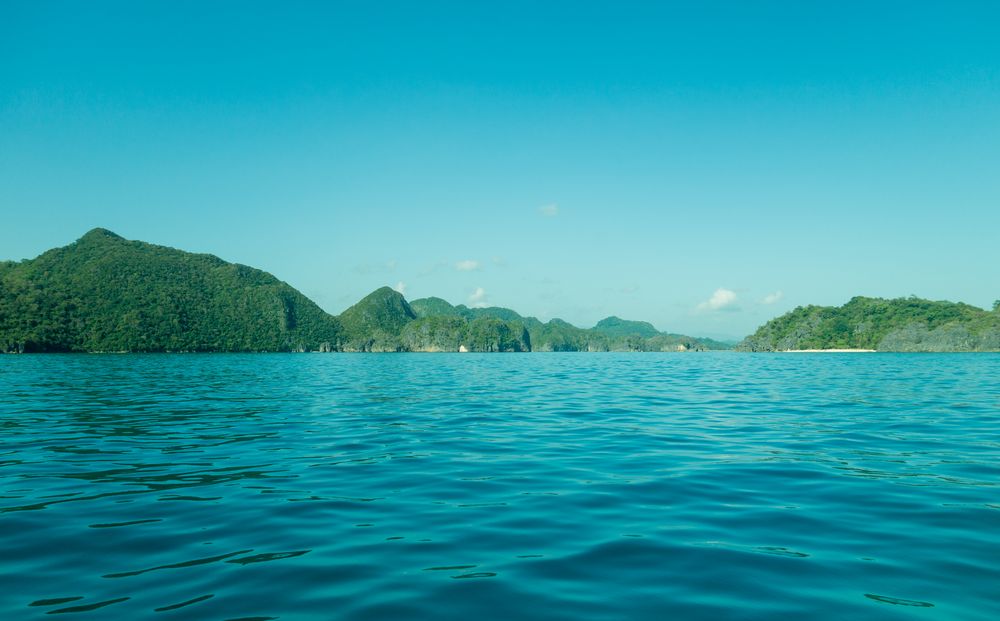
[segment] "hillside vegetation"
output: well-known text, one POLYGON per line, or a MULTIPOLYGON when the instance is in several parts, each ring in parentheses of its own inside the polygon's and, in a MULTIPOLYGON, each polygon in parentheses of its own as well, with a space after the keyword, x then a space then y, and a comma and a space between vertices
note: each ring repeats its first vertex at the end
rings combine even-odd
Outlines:
POLYGON ((345 340, 342 346, 342 351, 369 352, 388 352, 411 351, 436 352, 465 350, 479 352, 518 352, 531 350, 530 341, 522 323, 515 321, 506 321, 486 315, 463 314, 449 311, 445 306, 454 309, 450 304, 437 298, 416 301, 412 307, 401 294, 388 287, 382 287, 367 296, 339 316, 345 332, 345 340))
MULTIPOLYGON (((525 317, 511 309, 500 307, 470 308, 464 305, 453 306, 441 298, 425 298, 411 301, 411 307, 420 319, 453 320, 447 325, 460 326, 459 319, 472 323, 487 318, 503 322, 515 329, 522 326, 526 333, 523 344, 530 347, 530 351, 553 352, 582 351, 586 352, 697 351, 716 349, 730 349, 729 345, 708 339, 659 332, 648 322, 624 320, 613 316, 600 321, 593 329, 580 328, 560 319, 553 319, 544 323, 533 317, 525 317)), ((439 347, 436 342, 427 346, 432 349, 439 347)))
POLYGON ((30 261, 0 263, 0 351, 42 352, 271 351, 335 350, 342 336, 339 322, 293 288, 265 272, 242 265, 228 263, 212 255, 194 254, 136 241, 128 241, 104 229, 94 229, 70 245, 49 251, 30 261))
POLYGON ((0 352, 141 352, 422 351, 531 351, 530 339, 522 321, 506 321, 486 313, 456 314, 451 323, 438 317, 421 319, 400 294, 384 286, 334 318, 295 289, 266 272, 204 254, 195 254, 139 241, 129 241, 105 229, 94 229, 73 243, 22 262, 0 261, 0 352))
MULTIPOLYGON (((376 290, 336 317, 328 314, 294 288, 265 272, 214 257, 126 239, 104 229, 94 229, 73 243, 22 262, 0 261, 0 352, 220 352, 303 351, 388 352, 419 351, 525 352, 530 351, 698 351, 730 348, 725 343, 658 331, 651 323, 609 317, 587 330, 556 318, 546 322, 500 307, 475 308, 451 304, 441 298, 426 298, 410 302, 388 286, 376 290)), ((934 343, 939 333, 927 335, 905 332, 893 337, 934 343)))
MULTIPOLYGON (((449 351, 506 352, 545 351, 695 351, 729 348, 724 342, 660 332, 651 323, 608 317, 587 330, 558 319, 543 322, 502 307, 472 308, 432 297, 407 302, 401 294, 387 287, 376 290, 334 318, 295 289, 266 272, 217 258, 126 239, 104 229, 94 229, 73 243, 22 262, 0 261, 0 352, 167 352, 346 351, 350 352, 449 351)), ((910 298, 888 299, 857 297, 840 307, 802 306, 765 324, 736 347, 741 351, 775 351, 801 349, 873 349, 884 351, 1000 351, 1000 302, 990 312, 967 304, 910 298)))
POLYGON ((893 299, 856 297, 840 307, 807 306, 798 308, 765 324, 736 347, 741 351, 778 351, 802 349, 870 349, 901 352, 1000 351, 1000 304, 991 312, 967 304, 927 300, 914 297, 893 299))

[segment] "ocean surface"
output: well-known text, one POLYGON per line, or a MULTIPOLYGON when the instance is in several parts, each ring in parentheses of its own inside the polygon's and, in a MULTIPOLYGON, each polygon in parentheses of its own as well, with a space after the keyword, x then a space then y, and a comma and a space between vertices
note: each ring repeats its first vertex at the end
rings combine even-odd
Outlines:
POLYGON ((0 357, 0 619, 43 619, 55 614, 92 619, 325 619, 432 620, 811 619, 1000 620, 1000 355, 984 354, 707 354, 65 355, 0 357))

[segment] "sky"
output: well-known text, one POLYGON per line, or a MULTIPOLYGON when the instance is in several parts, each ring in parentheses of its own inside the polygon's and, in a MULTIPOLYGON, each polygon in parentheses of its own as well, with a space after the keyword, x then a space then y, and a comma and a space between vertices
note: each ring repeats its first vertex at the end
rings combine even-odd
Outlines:
POLYGON ((372 2, 243 2, 3 2, 0 11, 0 259, 25 260, 103 226, 125 237, 217 256, 270 271, 336 314, 379 286, 397 287, 410 299, 434 295, 456 304, 507 306, 545 320, 558 317, 586 328, 607 315, 651 321, 660 330, 735 339, 800 304, 840 305, 856 295, 945 299, 990 307, 1000 291, 1000 2, 372 2))

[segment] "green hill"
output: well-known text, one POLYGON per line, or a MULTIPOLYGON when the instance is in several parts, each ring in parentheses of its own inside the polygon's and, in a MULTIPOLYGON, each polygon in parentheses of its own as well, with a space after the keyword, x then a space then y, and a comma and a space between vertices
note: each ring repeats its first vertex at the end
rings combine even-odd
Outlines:
POLYGON ((499 319, 505 321, 519 321, 523 322, 525 318, 513 310, 500 307, 479 307, 471 308, 463 304, 453 305, 441 298, 435 297, 428 297, 414 300, 409 303, 418 317, 442 316, 463 317, 469 320, 485 317, 499 319))
POLYGON ((456 352, 462 350, 473 352, 510 352, 531 351, 530 338, 520 321, 506 321, 493 316, 488 312, 480 313, 474 312, 487 309, 470 309, 464 306, 456 307, 439 298, 426 298, 407 303, 401 294, 387 287, 377 290, 338 316, 345 331, 343 351, 374 352, 408 351, 421 352, 456 352))
POLYGON ((471 308, 459 304, 456 308, 463 316, 470 320, 481 318, 489 318, 498 319, 504 321, 516 321, 523 322, 525 318, 518 313, 508 308, 496 307, 483 307, 471 308))
POLYGON ((458 352, 462 346, 468 347, 468 321, 460 316, 446 315, 422 316, 407 324, 401 332, 400 337, 400 344, 406 351, 439 352, 458 352))
POLYGON ((552 352, 579 351, 609 351, 608 339, 589 330, 581 329, 567 322, 557 318, 544 323, 532 318, 528 325, 534 351, 552 352))
POLYGON ((637 336, 643 338, 650 338, 659 335, 659 331, 651 324, 647 322, 624 320, 615 316, 610 316, 598 322, 592 330, 595 332, 606 335, 610 337, 618 337, 637 336))
POLYGON ((341 335, 340 323, 296 290, 267 273, 242 265, 228 263, 212 255, 190 253, 122 238, 105 229, 94 229, 72 244, 46 252, 33 260, 0 263, 0 350, 36 352, 154 351, 280 351, 337 349, 341 335))
MULTIPOLYGON (((716 341, 675 334, 661 333, 648 322, 624 320, 614 316, 601 320, 593 329, 580 328, 560 319, 553 319, 544 323, 533 317, 525 317, 510 309, 501 307, 471 308, 464 305, 453 306, 441 298, 425 298, 412 301, 411 305, 420 318, 462 317, 471 322, 486 317, 524 326, 531 351, 552 352, 580 351, 601 352, 613 351, 628 352, 651 351, 698 351, 724 349, 731 349, 730 345, 716 341)), ((420 323, 420 330, 436 335, 428 346, 433 350, 455 341, 454 335, 441 340, 441 324, 420 323)), ((448 325, 459 326, 454 322, 448 325)))
POLYGON ((468 322, 468 347, 470 351, 487 352, 526 352, 531 351, 531 344, 529 334, 521 322, 509 321, 487 316, 480 316, 468 322))
POLYGON ((383 287, 373 292, 342 313, 338 318, 344 330, 344 340, 342 348, 346 351, 403 351, 399 337, 405 325, 418 317, 400 293, 388 287, 383 287))
POLYGON ((893 299, 855 297, 841 307, 802 306, 768 322, 736 347, 741 351, 780 351, 792 349, 874 349, 882 351, 1000 351, 1000 310, 988 311, 967 304, 926 300, 914 297, 893 299))
POLYGON ((462 312, 457 308, 441 298, 435 297, 430 297, 410 301, 411 308, 418 318, 434 316, 438 317, 443 316, 459 317, 463 316, 462 312))
POLYGON ((191 253, 137 241, 130 241, 103 229, 94 229, 72 244, 22 262, 0 261, 0 352, 156 352, 345 351, 349 352, 450 351, 495 352, 553 351, 667 351, 712 349, 719 345, 713 341, 657 332, 651 324, 608 317, 592 329, 581 329, 557 318, 545 323, 507 308, 454 306, 441 298, 423 298, 409 304, 401 294, 385 286, 376 290, 334 318, 296 290, 263 271, 227 262, 212 255, 191 253))

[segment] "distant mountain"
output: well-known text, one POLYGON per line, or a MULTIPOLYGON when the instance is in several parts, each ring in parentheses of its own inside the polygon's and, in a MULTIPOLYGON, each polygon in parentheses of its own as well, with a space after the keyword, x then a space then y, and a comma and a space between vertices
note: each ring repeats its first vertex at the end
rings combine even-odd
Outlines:
POLYGON ((430 297, 414 300, 410 304, 411 308, 418 318, 433 316, 443 316, 462 317, 463 315, 460 310, 443 299, 436 297, 430 297))
POLYGON ((856 297, 840 307, 807 306, 798 308, 766 323, 737 346, 738 351, 777 351, 801 349, 873 349, 881 351, 919 352, 978 351, 1000 351, 1000 305, 991 312, 967 304, 942 301, 931 301, 914 297, 893 299, 856 297))
POLYGON ((337 349, 341 338, 341 324, 296 290, 267 273, 242 265, 228 263, 212 255, 190 253, 136 241, 128 241, 105 229, 94 229, 72 244, 49 251, 32 260, 0 263, 0 351, 55 352, 129 351, 138 352, 177 351, 284 351, 337 349))
POLYGON ((556 318, 544 323, 532 317, 528 329, 532 340, 533 350, 543 352, 610 351, 609 341, 606 337, 575 326, 563 320, 556 318))
POLYGON ((518 321, 523 322, 525 318, 511 309, 499 307, 483 307, 469 308, 464 305, 459 305, 454 308, 465 317, 469 319, 484 318, 482 317, 498 319, 505 321, 518 321))
POLYGON ((460 316, 443 314, 432 316, 422 316, 411 322, 405 327, 400 336, 400 344, 406 351, 425 352, 459 352, 462 347, 469 348, 468 341, 468 321, 460 316))
POLYGON ((342 348, 346 351, 403 351, 399 337, 405 325, 418 317, 401 294, 388 287, 383 287, 373 292, 342 313, 339 317, 345 336, 342 348))
POLYGON ((659 335, 659 331, 651 324, 647 322, 624 320, 615 316, 610 316, 598 322, 593 329, 594 332, 614 337, 638 336, 642 338, 650 338, 659 335))
POLYGON ((503 307, 474 308, 451 304, 441 298, 424 298, 408 303, 400 293, 383 286, 334 318, 289 285, 258 269, 226 262, 212 255, 191 253, 137 241, 130 241, 104 229, 94 229, 72 244, 21 262, 0 262, 0 352, 239 352, 274 351, 419 352, 448 351, 495 352, 559 351, 683 351, 727 348, 715 341, 659 332, 649 323, 609 317, 591 329, 581 329, 557 318, 545 323, 503 307))
POLYGON ((461 305, 453 306, 441 298, 416 299, 410 304, 420 318, 463 318, 470 322, 485 317, 525 326, 531 351, 699 351, 721 349, 731 349, 731 345, 712 340, 660 332, 648 322, 624 320, 614 316, 606 318, 590 329, 582 329, 560 319, 553 319, 545 323, 533 317, 525 317, 513 310, 501 307, 471 308, 461 305))

